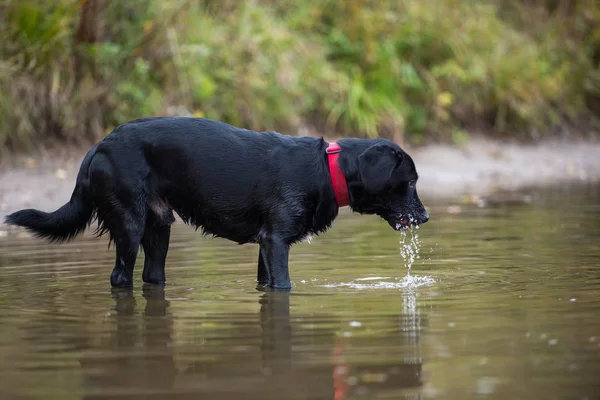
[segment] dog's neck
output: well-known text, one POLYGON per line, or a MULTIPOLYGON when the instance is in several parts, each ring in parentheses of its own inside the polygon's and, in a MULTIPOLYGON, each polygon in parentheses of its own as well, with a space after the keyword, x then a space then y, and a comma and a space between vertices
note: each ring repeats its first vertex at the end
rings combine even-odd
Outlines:
POLYGON ((338 163, 338 159, 342 148, 335 142, 331 142, 328 146, 326 150, 332 185, 336 201, 339 207, 343 207, 349 205, 349 194, 345 176, 338 163))

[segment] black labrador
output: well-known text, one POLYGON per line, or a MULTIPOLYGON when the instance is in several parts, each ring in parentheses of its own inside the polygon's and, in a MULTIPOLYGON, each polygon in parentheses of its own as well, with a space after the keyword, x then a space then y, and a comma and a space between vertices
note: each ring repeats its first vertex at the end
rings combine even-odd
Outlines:
POLYGON ((5 219, 8 224, 21 226, 50 241, 67 241, 82 233, 94 219, 98 220, 98 235, 108 232, 116 247, 116 263, 111 275, 111 286, 131 286, 134 267, 140 244, 145 252, 143 281, 149 283, 165 283, 165 262, 175 210, 184 222, 201 228, 206 233, 241 243, 256 243, 260 245, 257 279, 260 285, 280 289, 291 289, 288 267, 289 246, 308 236, 319 234, 330 227, 341 206, 348 205, 355 213, 380 215, 397 231, 427 222, 429 217, 419 198, 415 187, 418 176, 413 160, 394 142, 384 139, 364 139, 346 138, 330 145, 321 138, 285 136, 275 132, 255 132, 208 119, 176 117, 156 117, 135 120, 120 126, 93 147, 83 159, 70 202, 51 213, 30 209, 15 212, 5 219))

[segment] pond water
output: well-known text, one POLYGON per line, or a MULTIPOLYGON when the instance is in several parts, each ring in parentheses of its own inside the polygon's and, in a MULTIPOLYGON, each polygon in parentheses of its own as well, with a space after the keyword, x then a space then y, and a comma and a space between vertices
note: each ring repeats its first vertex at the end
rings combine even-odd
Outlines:
POLYGON ((556 190, 528 190, 525 202, 499 200, 483 206, 461 205, 460 211, 449 203, 425 198, 432 219, 419 230, 417 239, 409 233, 405 241, 378 218, 342 213, 330 232, 293 248, 290 263, 294 288, 291 293, 260 292, 254 288, 257 248, 205 237, 178 222, 174 227, 167 267, 168 287, 143 287, 139 256, 135 290, 111 290, 108 281, 113 261, 113 249, 107 250, 107 238, 82 237, 66 245, 51 245, 12 233, 0 239, 0 399, 65 399, 377 399, 551 399, 600 399, 600 188, 566 186, 556 190), (408 280, 406 264, 407 250, 415 256, 408 280))

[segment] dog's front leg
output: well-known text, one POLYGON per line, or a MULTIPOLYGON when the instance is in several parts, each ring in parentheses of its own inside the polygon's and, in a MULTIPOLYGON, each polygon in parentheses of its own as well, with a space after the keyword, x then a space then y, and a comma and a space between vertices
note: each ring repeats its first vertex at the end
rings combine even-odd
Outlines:
POLYGON ((263 258, 262 251, 262 245, 260 249, 259 247, 258 263, 257 274, 257 283, 260 285, 264 286, 268 286, 269 282, 269 277, 267 268, 263 258))
POLYGON ((282 289, 284 290, 291 289, 291 284, 288 267, 288 259, 290 246, 277 236, 271 234, 269 235, 265 235, 261 241, 260 250, 268 275, 268 286, 275 289, 282 289))

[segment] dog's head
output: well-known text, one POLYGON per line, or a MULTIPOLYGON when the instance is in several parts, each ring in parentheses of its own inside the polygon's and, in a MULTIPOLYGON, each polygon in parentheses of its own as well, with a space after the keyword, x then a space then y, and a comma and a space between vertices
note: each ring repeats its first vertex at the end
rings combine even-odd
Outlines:
POLYGON ((418 177, 415 165, 411 157, 392 141, 382 141, 369 147, 358 156, 358 174, 361 181, 352 186, 352 209, 364 214, 375 214, 386 220, 393 229, 399 230, 422 224, 428 221, 429 216, 418 196, 416 188, 418 177))

